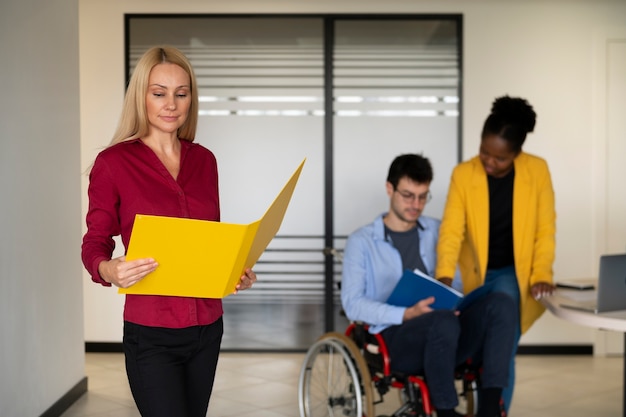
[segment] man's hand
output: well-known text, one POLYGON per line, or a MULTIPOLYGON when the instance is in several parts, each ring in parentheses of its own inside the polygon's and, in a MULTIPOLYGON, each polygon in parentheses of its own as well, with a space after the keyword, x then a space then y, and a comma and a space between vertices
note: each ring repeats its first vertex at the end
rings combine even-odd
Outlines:
POLYGON ((435 302, 435 297, 432 296, 425 299, 421 300, 412 306, 405 309, 403 317, 403 321, 407 321, 414 318, 426 313, 433 311, 432 307, 429 307, 435 302))

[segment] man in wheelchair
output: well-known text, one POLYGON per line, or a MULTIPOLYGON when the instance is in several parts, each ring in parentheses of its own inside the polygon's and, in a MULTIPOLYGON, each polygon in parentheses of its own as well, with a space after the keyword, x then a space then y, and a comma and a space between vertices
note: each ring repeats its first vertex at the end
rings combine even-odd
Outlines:
POLYGON ((481 384, 477 417, 500 417, 500 399, 503 388, 507 386, 510 358, 513 350, 515 326, 513 315, 503 313, 516 307, 513 301, 507 294, 491 293, 476 301, 462 311, 433 310, 434 297, 428 297, 407 308, 386 304, 387 300, 405 269, 419 270, 433 277, 436 261, 436 249, 440 220, 420 215, 431 196, 429 188, 433 175, 429 160, 421 155, 405 154, 397 157, 390 166, 386 184, 386 190, 390 200, 389 210, 376 218, 373 222, 358 229, 349 236, 344 252, 341 295, 343 307, 349 320, 368 323, 370 333, 380 333, 388 349, 392 371, 412 375, 423 375, 428 385, 431 398, 438 417, 455 416, 458 399, 454 379, 457 366, 471 360, 482 367, 481 384))

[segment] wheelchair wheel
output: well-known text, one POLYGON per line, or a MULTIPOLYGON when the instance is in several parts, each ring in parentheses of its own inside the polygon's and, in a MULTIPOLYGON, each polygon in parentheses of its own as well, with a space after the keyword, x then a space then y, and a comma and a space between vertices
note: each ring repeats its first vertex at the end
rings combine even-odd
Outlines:
POLYGON ((323 335, 307 352, 300 374, 298 386, 300 417, 374 417, 373 394, 371 377, 366 363, 354 342, 343 334, 333 332, 323 335))

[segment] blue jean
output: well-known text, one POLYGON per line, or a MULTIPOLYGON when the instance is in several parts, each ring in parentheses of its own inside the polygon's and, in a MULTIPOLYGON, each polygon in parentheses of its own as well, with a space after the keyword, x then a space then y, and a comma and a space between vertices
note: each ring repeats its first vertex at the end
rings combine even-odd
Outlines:
POLYGON ((499 292, 507 294, 512 298, 515 303, 515 308, 511 310, 515 320, 515 335, 513 347, 509 365, 509 380, 507 385, 502 394, 507 414, 511 404, 513 396, 515 381, 515 355, 517 351, 519 341, 521 336, 520 315, 520 293, 519 286, 514 266, 510 266, 499 269, 488 270, 485 279, 485 285, 491 287, 491 292, 499 292))
POLYGON ((513 317, 506 313, 515 307, 513 300, 504 293, 491 293, 478 300, 457 317, 454 312, 447 310, 437 310, 417 317, 402 324, 387 328, 382 333, 389 351, 392 371, 425 376, 435 409, 451 409, 458 405, 458 398, 454 383, 454 369, 470 358, 477 364, 481 364, 483 368, 482 381, 483 387, 502 388, 506 386, 509 376, 509 362, 514 339, 514 328, 513 317))

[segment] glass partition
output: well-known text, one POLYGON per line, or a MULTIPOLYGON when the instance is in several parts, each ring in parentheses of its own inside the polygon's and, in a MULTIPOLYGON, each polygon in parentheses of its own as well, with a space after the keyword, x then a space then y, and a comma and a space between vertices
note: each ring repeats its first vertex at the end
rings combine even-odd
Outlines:
POLYGON ((149 47, 163 43, 179 47, 191 60, 198 79, 200 102, 197 141, 215 153, 219 167, 222 222, 249 223, 259 219, 302 159, 307 160, 279 233, 254 268, 260 279, 252 289, 224 299, 225 323, 224 349, 305 349, 330 326, 342 332, 347 320, 341 315, 338 288, 341 270, 340 255, 346 235, 389 207, 384 188, 387 168, 394 157, 404 152, 423 152, 435 165, 434 197, 427 211, 436 217, 441 215, 450 169, 459 160, 460 16, 418 17, 276 16, 126 15, 127 74, 131 74, 136 60, 149 47))

